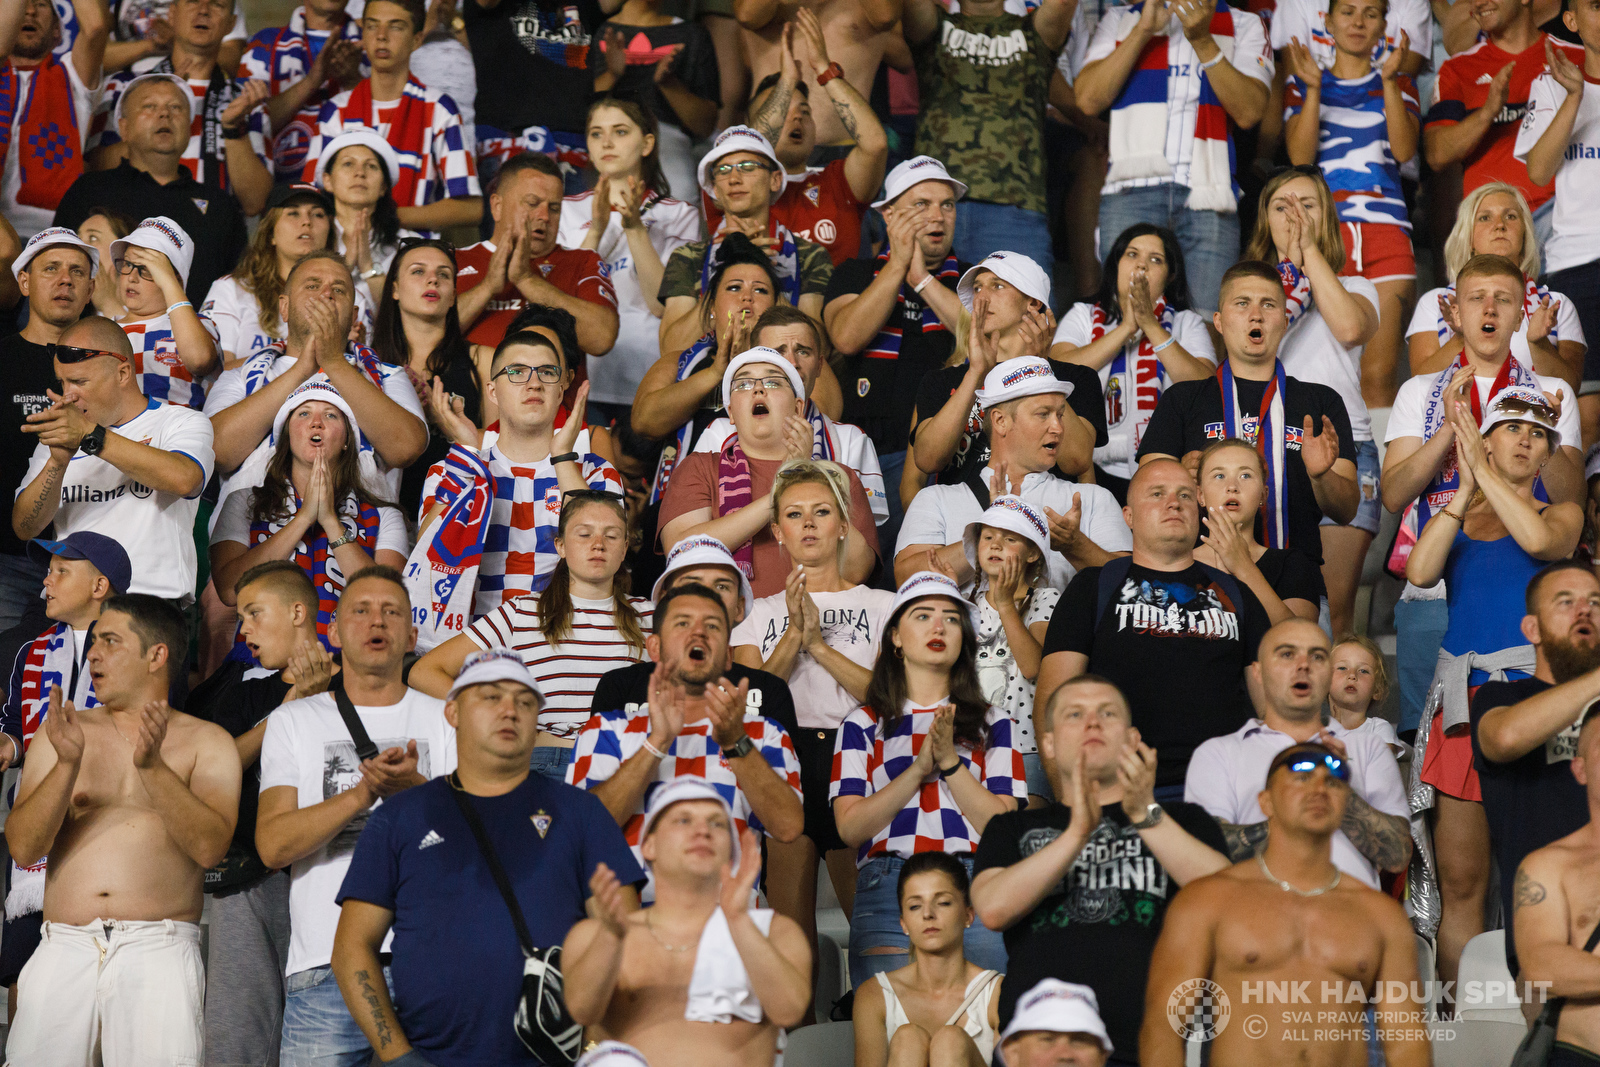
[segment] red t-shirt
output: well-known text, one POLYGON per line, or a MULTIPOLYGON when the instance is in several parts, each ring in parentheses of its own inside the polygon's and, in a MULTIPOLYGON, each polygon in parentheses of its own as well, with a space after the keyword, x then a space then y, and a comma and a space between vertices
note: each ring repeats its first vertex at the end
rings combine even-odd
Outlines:
POLYGON ((1510 54, 1486 39, 1452 57, 1441 66, 1426 124, 1430 127, 1458 124, 1486 103, 1490 83, 1504 65, 1515 62, 1506 104, 1483 138, 1465 160, 1463 194, 1489 182, 1499 180, 1518 186, 1534 211, 1554 196, 1554 182, 1542 186, 1531 183, 1525 164, 1513 157, 1517 133, 1525 115, 1531 83, 1545 70, 1545 41, 1567 50, 1567 56, 1582 67, 1583 51, 1542 33, 1535 44, 1520 54, 1510 54))
MULTIPOLYGON (((835 266, 859 256, 862 221, 866 208, 856 197, 845 176, 843 160, 836 160, 821 168, 809 168, 804 178, 790 177, 785 189, 771 209, 770 218, 785 225, 796 237, 824 246, 835 266)), ((710 233, 715 233, 722 220, 722 213, 708 194, 702 191, 702 202, 710 233)))

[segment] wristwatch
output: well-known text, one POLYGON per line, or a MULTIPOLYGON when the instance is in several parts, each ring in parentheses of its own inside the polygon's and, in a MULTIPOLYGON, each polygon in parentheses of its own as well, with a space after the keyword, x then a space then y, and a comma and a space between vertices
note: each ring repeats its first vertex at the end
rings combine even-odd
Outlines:
POLYGON ((844 71, 841 65, 836 61, 830 63, 828 67, 817 75, 817 83, 820 87, 825 86, 830 81, 843 75, 844 71))
POLYGON ((756 750, 748 735, 742 735, 734 746, 720 748, 723 758, 730 761, 734 759, 749 755, 756 750))
POLYGON ((1134 830, 1144 830, 1152 828, 1160 824, 1164 817, 1164 810, 1159 803, 1148 804, 1146 817, 1141 821, 1129 823, 1134 830))
POLYGON ((96 456, 102 451, 106 439, 107 429, 104 425, 98 425, 80 440, 79 448, 85 455, 96 456))
POLYGON ((331 551, 356 541, 356 535, 348 532, 345 535, 335 540, 328 542, 327 549, 331 551))

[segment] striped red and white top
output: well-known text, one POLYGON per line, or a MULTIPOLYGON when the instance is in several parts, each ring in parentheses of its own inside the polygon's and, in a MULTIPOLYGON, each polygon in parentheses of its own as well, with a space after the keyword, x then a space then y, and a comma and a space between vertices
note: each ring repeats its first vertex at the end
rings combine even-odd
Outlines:
MULTIPOLYGON (((627 645, 615 623, 615 599, 593 600, 573 597, 571 639, 557 644, 549 642, 539 627, 538 595, 532 594, 511 599, 477 621, 465 632, 481 648, 504 648, 517 652, 538 682, 546 701, 539 718, 539 730, 574 740, 590 716, 594 691, 605 672, 645 660, 644 649, 627 645)), ((651 602, 643 597, 628 597, 629 602, 641 616, 641 628, 648 633, 651 602)))

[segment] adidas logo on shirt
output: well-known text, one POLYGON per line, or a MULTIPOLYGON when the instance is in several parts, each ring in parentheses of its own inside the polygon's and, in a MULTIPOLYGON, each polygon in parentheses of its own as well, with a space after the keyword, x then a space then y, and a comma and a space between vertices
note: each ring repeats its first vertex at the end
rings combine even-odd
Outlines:
POLYGON ((477 269, 473 266, 471 264, 464 266, 458 271, 458 277, 478 273, 477 269))
POLYGON ((420 843, 418 847, 419 851, 435 845, 443 843, 444 839, 435 831, 429 830, 420 843))
POLYGON ((1491 84, 1493 80, 1492 76, 1487 73, 1482 73, 1474 83, 1480 85, 1487 85, 1491 84))

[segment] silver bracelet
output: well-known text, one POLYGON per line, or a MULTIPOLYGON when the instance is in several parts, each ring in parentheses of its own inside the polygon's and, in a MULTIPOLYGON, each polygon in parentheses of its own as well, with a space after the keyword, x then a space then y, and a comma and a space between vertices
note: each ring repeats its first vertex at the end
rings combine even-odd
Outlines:
POLYGON ((1169 338, 1160 344, 1155 346, 1151 349, 1152 354, 1158 354, 1167 348, 1175 344, 1176 340, 1175 335, 1169 334, 1169 338))

